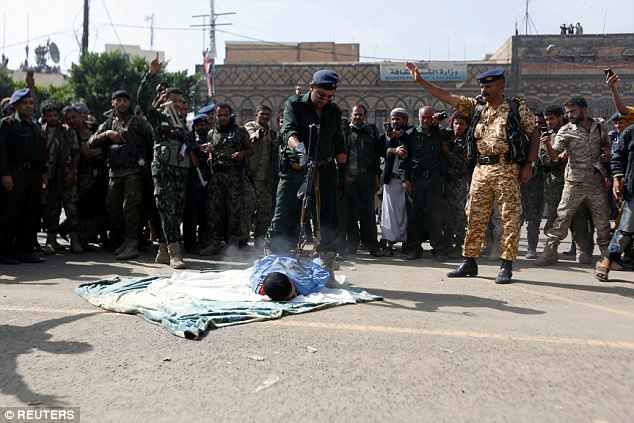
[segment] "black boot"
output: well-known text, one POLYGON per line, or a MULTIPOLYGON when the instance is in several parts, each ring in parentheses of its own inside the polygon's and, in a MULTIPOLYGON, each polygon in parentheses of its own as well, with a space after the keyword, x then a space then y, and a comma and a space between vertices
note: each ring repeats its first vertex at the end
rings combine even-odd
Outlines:
POLYGON ((460 266, 455 270, 447 273, 447 276, 451 278, 456 277, 477 276, 478 272, 478 267, 475 258, 468 257, 464 257, 462 262, 460 266))
POLYGON ((512 274, 512 261, 506 260, 502 260, 501 268, 495 280, 495 284, 506 284, 511 282, 512 274))

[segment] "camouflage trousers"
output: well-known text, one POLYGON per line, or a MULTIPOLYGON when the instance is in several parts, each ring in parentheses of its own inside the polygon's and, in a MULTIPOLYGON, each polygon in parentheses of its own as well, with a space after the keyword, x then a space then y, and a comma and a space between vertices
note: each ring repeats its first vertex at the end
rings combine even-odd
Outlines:
POLYGON ((188 168, 173 166, 155 161, 152 164, 152 173, 154 185, 154 197, 157 209, 161 220, 162 230, 159 236, 159 242, 171 244, 180 241, 180 230, 185 202, 188 168))
POLYGON ((42 217, 45 230, 50 233, 57 233, 59 230, 59 221, 62 208, 63 206, 70 232, 80 232, 78 216, 78 204, 79 198, 77 184, 70 187, 62 187, 54 191, 49 191, 47 198, 47 202, 44 208, 42 217))
POLYGON ((254 214, 258 207, 258 199, 253 185, 249 179, 245 177, 242 182, 242 191, 241 195, 243 200, 242 206, 241 227, 240 243, 246 243, 250 238, 251 231, 254 220, 254 214))
POLYGON ((529 250, 536 251, 539 237, 539 228, 542 217, 544 205, 544 174, 542 169, 535 169, 534 173, 531 179, 521 186, 522 202, 524 213, 523 219, 526 223, 527 227, 527 241, 529 250))
POLYGON ((106 200, 106 206, 113 229, 120 231, 123 230, 126 239, 134 240, 138 240, 138 231, 140 207, 143 191, 142 173, 138 172, 129 175, 117 177, 110 177, 108 184, 108 188, 106 200))
POLYGON ((501 163, 493 165, 477 165, 473 173, 469 196, 466 207, 467 221, 467 232, 465 238, 463 253, 465 257, 478 257, 488 226, 494 202, 496 202, 501 214, 502 228, 500 247, 500 255, 502 259, 513 261, 516 257, 519 245, 520 221, 522 210, 519 176, 519 165, 514 163, 501 163))
MULTIPOLYGON (((570 229, 573 241, 576 245, 578 250, 586 252, 591 255, 594 245, 593 235, 594 231, 594 227, 590 210, 587 204, 583 202, 576 211, 570 225, 570 229)), ((544 228, 544 235, 552 227, 557 217, 557 210, 561 200, 565 181, 563 172, 558 173, 552 172, 546 174, 544 192, 545 201, 547 205, 547 219, 544 228)))
POLYGON ((208 228, 209 234, 207 238, 211 245, 219 246, 222 241, 226 241, 228 244, 237 246, 244 235, 243 216, 243 200, 242 196, 243 188, 243 179, 240 169, 230 168, 221 170, 214 169, 208 184, 208 228))
POLYGON ((459 178, 451 177, 446 180, 443 195, 443 209, 446 213, 443 213, 443 245, 445 250, 461 250, 463 245, 466 232, 466 217, 465 208, 469 192, 469 186, 467 178, 459 178))
POLYGON ((557 210, 557 217, 552 228, 545 232, 551 242, 559 242, 567 236, 568 230, 578 210, 583 203, 586 203, 589 208, 591 215, 597 234, 597 243, 601 250, 606 249, 610 241, 610 232, 608 196, 604 184, 604 177, 600 174, 595 172, 592 176, 581 182, 576 182, 566 181, 564 187, 561 200, 557 210))
POLYGON ((251 217, 255 211, 254 223, 255 225, 254 238, 263 238, 265 237, 274 212, 272 190, 272 181, 254 181, 249 198, 245 200, 245 207, 251 217))

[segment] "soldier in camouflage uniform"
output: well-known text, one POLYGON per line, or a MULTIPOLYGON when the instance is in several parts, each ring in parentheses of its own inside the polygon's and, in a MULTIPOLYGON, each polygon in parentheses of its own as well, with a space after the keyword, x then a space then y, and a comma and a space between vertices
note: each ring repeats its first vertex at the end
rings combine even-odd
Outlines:
POLYGON ((546 232, 548 239, 543 251, 534 264, 541 266, 551 265, 558 261, 557 248, 561 240, 566 237, 570 224, 580 204, 585 201, 589 206, 597 233, 597 243, 603 256, 605 255, 610 239, 609 208, 605 186, 605 179, 608 175, 605 165, 610 160, 610 146, 606 124, 587 115, 587 103, 583 97, 574 97, 564 104, 570 122, 561 128, 555 138, 555 143, 549 151, 551 159, 568 158, 564 188, 553 227, 546 232))
POLYGON ((108 213, 112 226, 112 230, 125 233, 125 241, 115 252, 117 260, 125 260, 134 258, 138 256, 138 232, 141 200, 143 191, 143 180, 142 169, 144 162, 142 155, 145 142, 151 138, 151 129, 146 122, 133 114, 130 107, 131 97, 126 91, 118 90, 113 93, 112 98, 113 111, 107 121, 100 125, 98 129, 88 142, 90 148, 97 148, 108 147, 109 180, 106 202, 108 213))
POLYGON ((208 137, 210 150, 212 172, 208 187, 208 211, 209 215, 208 226, 209 235, 208 239, 210 243, 205 249, 201 250, 201 255, 212 255, 220 252, 222 242, 226 241, 228 245, 238 246, 243 235, 242 216, 243 200, 242 196, 243 182, 245 175, 245 160, 251 151, 251 143, 248 132, 242 127, 237 125, 230 105, 223 103, 216 106, 216 127, 209 131, 208 137))
POLYGON ((476 77, 479 82, 482 98, 486 101, 486 105, 478 106, 478 99, 454 95, 423 79, 415 65, 408 62, 407 66, 416 82, 435 97, 455 107, 458 111, 468 115, 473 115, 479 110, 480 116, 474 127, 473 135, 477 154, 476 159, 477 163, 473 174, 467 206, 467 230, 463 252, 464 260, 457 270, 448 273, 449 277, 475 276, 478 271, 476 262, 489 221, 494 200, 500 209, 502 220, 502 234, 500 250, 502 264, 495 283, 510 283, 512 275, 512 262, 516 258, 519 245, 521 206, 520 184, 529 180, 537 157, 539 146, 539 134, 535 127, 535 119, 525 102, 520 99, 514 99, 518 116, 511 116, 513 106, 504 97, 505 81, 504 70, 500 68, 488 71, 476 77), (520 163, 508 159, 511 152, 508 127, 511 118, 517 123, 520 131, 530 138, 526 157, 515 157, 520 163))
POLYGON ((358 250, 360 240, 366 245, 371 255, 377 257, 382 256, 379 247, 377 236, 375 200, 375 194, 378 187, 378 180, 380 172, 380 160, 383 153, 383 147, 379 142, 379 132, 375 125, 365 123, 367 109, 362 104, 358 104, 353 107, 348 130, 344 131, 345 142, 348 155, 348 159, 345 202, 345 215, 338 218, 345 218, 346 251, 353 254, 358 250))
POLYGON ((445 253, 450 259, 460 258, 466 232, 466 219, 465 208, 468 197, 472 168, 467 159, 467 153, 466 132, 469 126, 470 117, 455 111, 450 120, 450 126, 454 135, 453 139, 448 142, 446 152, 448 163, 447 176, 445 182, 443 196, 443 232, 445 253))
POLYGON ((54 254, 60 247, 56 239, 59 228, 59 221, 62 205, 63 205, 70 231, 71 251, 75 253, 84 253, 79 236, 78 208, 77 172, 79 161, 79 145, 75 131, 60 122, 61 107, 56 103, 50 100, 44 102, 41 106, 42 117, 44 122, 43 131, 47 147, 47 181, 47 199, 43 216, 44 224, 47 234, 46 244, 44 250, 45 254, 54 254))
MULTIPOLYGON (((251 141, 251 155, 248 159, 249 166, 247 182, 253 185, 253 195, 249 204, 245 202, 245 217, 250 217, 257 210, 255 218, 255 230, 254 234, 256 247, 262 248, 267 230, 273 215, 273 199, 272 195, 273 185, 274 158, 277 154, 276 144, 277 134, 269 126, 272 111, 269 106, 261 105, 256 111, 256 120, 245 123, 245 128, 249 134, 251 141)), ((251 219, 247 223, 251 227, 251 219)))
MULTIPOLYGON (((544 198, 547 205, 547 219, 544 226, 544 234, 551 228, 557 216, 557 209, 561 200, 565 179, 564 177, 567 159, 556 157, 553 161, 550 157, 549 151, 554 143, 556 135, 562 126, 566 123, 562 106, 555 105, 547 107, 544 111, 544 118, 549 129, 541 133, 541 145, 539 157, 544 166, 545 175, 544 198)), ((577 210, 570 225, 573 243, 571 249, 576 256, 578 262, 585 264, 591 263, 592 251, 594 247, 593 234, 594 229, 588 204, 582 203, 577 210)))
POLYGON ((93 149, 88 147, 88 142, 93 133, 89 128, 86 121, 82 119, 79 111, 73 106, 68 106, 63 109, 64 118, 66 122, 74 131, 77 137, 79 145, 79 163, 77 169, 77 180, 78 200, 77 207, 81 241, 83 250, 91 250, 89 242, 95 242, 97 234, 104 234, 106 230, 107 217, 106 210, 106 197, 108 182, 108 174, 106 166, 106 160, 107 148, 93 149))
POLYGON ((179 241, 188 173, 191 163, 189 152, 192 146, 193 136, 187 129, 182 115, 185 110, 184 94, 177 88, 169 88, 156 92, 157 76, 162 66, 157 55, 150 63, 149 71, 143 79, 138 91, 138 101, 148 120, 154 129, 154 153, 151 165, 151 170, 154 186, 154 197, 161 223, 159 234, 159 250, 155 259, 156 263, 167 264, 176 269, 181 269, 186 267, 181 254, 179 241), (152 102, 152 94, 156 95, 152 102))

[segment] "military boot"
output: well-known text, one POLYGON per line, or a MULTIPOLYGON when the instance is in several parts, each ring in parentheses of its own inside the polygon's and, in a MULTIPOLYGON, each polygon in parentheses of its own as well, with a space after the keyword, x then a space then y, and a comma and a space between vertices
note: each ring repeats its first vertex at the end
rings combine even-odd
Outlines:
POLYGON ((160 242, 159 247, 157 254, 155 258, 155 263, 160 264, 164 264, 169 265, 170 263, 170 256, 168 252, 167 243, 161 243, 160 242))
POLYGON ((125 248, 118 254, 116 256, 116 260, 127 260, 132 259, 138 257, 138 251, 137 247, 138 245, 138 241, 129 239, 126 242, 125 248))
POLYGON ((85 252, 82 246, 82 243, 79 234, 76 232, 71 232, 70 235, 70 249, 72 253, 77 254, 81 254, 85 252))
POLYGON ((534 262, 536 266, 549 266, 558 263, 558 254, 557 250, 559 242, 552 240, 548 240, 542 252, 539 256, 534 262))
POLYGON ((126 248, 127 246, 127 240, 125 240, 114 250, 114 254, 117 255, 121 254, 126 248))
POLYGON ((321 262, 321 266, 330 273, 331 278, 334 279, 334 269, 336 256, 336 252, 332 251, 326 252, 320 252, 319 254, 321 262))
POLYGON ((54 254, 60 249, 60 245, 57 241, 57 237, 55 233, 51 232, 47 233, 47 238, 46 243, 44 249, 44 254, 45 254, 49 255, 54 254))
POLYGON ((182 258, 180 250, 180 246, 178 242, 167 244, 167 248, 169 256, 169 264, 171 268, 178 269, 182 269, 187 268, 182 258))
POLYGON ((449 278, 458 277, 477 276, 478 272, 478 267, 475 258, 468 257, 464 257, 462 262, 456 270, 448 272, 447 275, 449 278))
POLYGON ((512 276, 512 261, 506 260, 502 260, 501 268, 495 280, 495 284, 505 284, 510 283, 512 276))

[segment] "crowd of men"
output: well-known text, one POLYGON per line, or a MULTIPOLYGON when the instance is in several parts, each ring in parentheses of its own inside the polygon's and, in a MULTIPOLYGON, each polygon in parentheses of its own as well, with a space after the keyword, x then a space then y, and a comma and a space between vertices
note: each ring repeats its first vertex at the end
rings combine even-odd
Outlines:
POLYGON ((423 79, 415 64, 406 64, 415 82, 432 95, 456 110, 450 116, 429 106, 420 107, 415 123, 406 109, 395 106, 382 130, 366 122, 368 109, 356 103, 347 117, 334 102, 339 76, 329 69, 315 72, 307 92, 290 96, 278 117, 279 134, 271 128, 272 107, 259 105, 253 121, 238 124, 230 104, 207 105, 196 114, 190 129, 186 123, 187 105, 182 92, 160 80, 161 63, 155 58, 135 95, 119 89, 112 92, 111 107, 98 127, 90 120, 84 103, 63 106, 50 99, 39 104, 40 122, 34 120, 36 103, 31 88, 17 90, 6 103, 10 110, 0 125, 0 169, 2 176, 0 211, 0 264, 43 263, 41 254, 58 254, 63 248, 57 236, 68 239, 71 253, 80 254, 100 244, 115 254, 117 260, 131 260, 158 242, 156 262, 178 269, 186 267, 181 249, 191 254, 216 255, 230 248, 245 248, 250 240, 267 255, 301 251, 305 241, 313 241, 323 267, 333 275, 337 260, 366 248, 372 256, 393 256, 398 242, 408 261, 422 258, 422 243, 428 240, 434 260, 463 259, 449 277, 465 277, 478 275, 477 258, 484 252, 502 260, 496 283, 509 283, 518 251, 520 226, 526 222, 528 238, 527 258, 542 266, 558 262, 558 245, 571 229, 577 261, 591 264, 594 230, 602 256, 595 268, 595 277, 607 281, 609 269, 621 269, 631 235, 629 142, 634 110, 624 105, 617 91, 618 76, 611 73, 605 77, 618 111, 611 117, 616 131, 609 134, 606 120, 591 117, 584 97, 572 97, 566 103, 531 112, 522 98, 505 98, 505 74, 501 68, 479 74, 480 96, 457 96, 423 79), (545 205, 547 213, 544 231, 547 241, 540 255, 536 249, 545 205), (623 210, 613 243, 609 221, 622 206, 623 210), (40 229, 47 233, 44 248, 36 240, 40 229), (62 206, 67 220, 60 224, 62 206), (381 233, 377 235, 377 211, 381 233))

